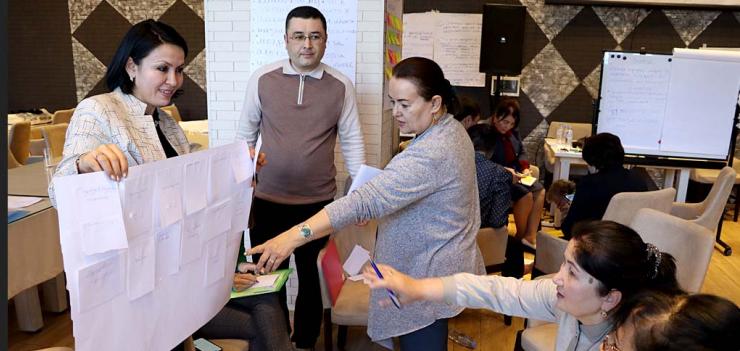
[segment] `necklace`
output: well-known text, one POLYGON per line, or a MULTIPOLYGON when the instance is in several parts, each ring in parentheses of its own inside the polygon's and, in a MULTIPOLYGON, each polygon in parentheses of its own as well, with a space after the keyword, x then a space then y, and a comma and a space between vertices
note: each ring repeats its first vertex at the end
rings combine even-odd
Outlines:
MULTIPOLYGON (((595 337, 589 346, 585 348, 586 351, 590 350, 603 341, 604 338, 608 333, 611 329, 611 323, 605 322, 592 326, 597 333, 594 333, 595 337)), ((575 342, 572 349, 574 351, 578 351, 578 347, 580 342, 580 337, 583 332, 582 328, 583 326, 579 321, 576 335, 575 342)))

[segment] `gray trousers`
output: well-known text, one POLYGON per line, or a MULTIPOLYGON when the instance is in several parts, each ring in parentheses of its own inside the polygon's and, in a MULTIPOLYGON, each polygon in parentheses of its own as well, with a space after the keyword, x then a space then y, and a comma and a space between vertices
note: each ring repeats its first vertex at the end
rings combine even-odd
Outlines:
POLYGON ((261 295, 232 299, 227 304, 217 315, 194 334, 194 338, 219 339, 239 339, 248 340, 250 351, 283 351, 292 350, 292 346, 286 326, 286 322, 276 293, 270 293, 261 295))

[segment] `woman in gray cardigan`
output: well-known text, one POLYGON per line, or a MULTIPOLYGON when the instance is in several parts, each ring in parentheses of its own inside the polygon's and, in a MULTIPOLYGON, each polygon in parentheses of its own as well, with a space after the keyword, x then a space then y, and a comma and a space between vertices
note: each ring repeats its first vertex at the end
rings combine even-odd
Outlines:
POLYGON ((623 225, 611 221, 581 222, 576 228, 564 254, 565 260, 557 274, 551 279, 527 281, 508 277, 459 274, 440 278, 416 279, 403 274, 400 270, 384 265, 378 266, 385 279, 379 279, 371 272, 364 273, 373 289, 383 288, 392 289, 397 293, 402 303, 413 301, 441 301, 460 306, 491 309, 495 312, 558 323, 558 332, 554 349, 560 351, 598 351, 606 335, 613 329, 614 323, 622 321, 629 315, 628 306, 632 306, 635 298, 639 298, 639 293, 650 290, 674 294, 681 293, 675 276, 676 270, 674 259, 670 254, 661 252, 653 245, 644 243, 635 231, 623 225))
MULTIPOLYGON (((417 134, 406 150, 394 157, 381 173, 349 195, 330 204, 314 216, 262 245, 253 248, 249 254, 261 253, 257 269, 273 270, 299 246, 349 225, 375 219, 379 222, 375 253, 377 262, 391 265, 416 278, 444 276, 460 272, 482 273, 484 269, 476 240, 480 219, 473 147, 462 125, 453 118, 457 103, 453 89, 437 64, 427 59, 415 57, 401 61, 394 68, 389 87, 389 94, 393 116, 398 122, 401 132, 417 134)), ((463 308, 437 302, 419 302, 398 307, 381 307, 378 302, 386 297, 386 291, 373 291, 371 295, 368 326, 368 336, 387 347, 391 337, 400 336, 401 350, 442 350, 446 348, 447 319, 460 313, 463 308)))

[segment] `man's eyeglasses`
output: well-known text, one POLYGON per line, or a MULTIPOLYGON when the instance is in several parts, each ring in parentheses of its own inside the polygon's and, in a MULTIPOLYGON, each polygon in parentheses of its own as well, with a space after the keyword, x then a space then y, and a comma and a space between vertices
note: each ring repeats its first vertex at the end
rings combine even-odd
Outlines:
POLYGON ((314 34, 309 34, 308 36, 302 33, 295 33, 289 38, 292 40, 296 42, 303 42, 308 38, 311 42, 318 43, 322 42, 324 39, 320 34, 312 33, 314 34))

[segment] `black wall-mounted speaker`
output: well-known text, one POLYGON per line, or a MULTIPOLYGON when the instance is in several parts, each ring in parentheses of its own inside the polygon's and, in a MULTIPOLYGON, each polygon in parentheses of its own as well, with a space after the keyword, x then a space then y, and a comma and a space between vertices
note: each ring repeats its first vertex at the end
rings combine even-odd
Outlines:
POLYGON ((483 9, 481 46, 480 57, 480 72, 496 75, 520 75, 522 64, 523 40, 524 36, 525 7, 520 5, 485 4, 483 9))

